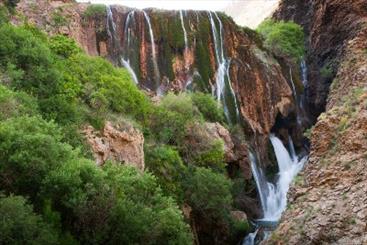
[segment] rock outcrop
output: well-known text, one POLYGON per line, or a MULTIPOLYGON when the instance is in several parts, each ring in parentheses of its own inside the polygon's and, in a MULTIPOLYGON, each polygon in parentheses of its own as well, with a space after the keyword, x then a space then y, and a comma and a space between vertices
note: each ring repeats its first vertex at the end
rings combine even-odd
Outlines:
MULTIPOLYGON (((367 244, 367 201, 366 197, 367 187, 367 175, 365 170, 367 165, 367 28, 367 5, 365 0, 350 1, 346 0, 284 1, 276 14, 277 18, 292 19, 299 23, 303 24, 308 35, 308 60, 313 64, 310 73, 311 77, 310 84, 311 97, 315 100, 314 106, 319 105, 326 109, 326 112, 320 115, 311 133, 311 148, 310 159, 305 169, 302 177, 298 179, 291 192, 289 208, 285 213, 280 225, 266 244, 367 244), (330 63, 330 73, 328 78, 319 76, 320 72, 329 61, 330 63), (328 88, 331 81, 330 92, 319 88, 328 88)), ((314 111, 315 116, 319 113, 320 108, 314 111)))
POLYGON ((124 127, 118 125, 114 125, 110 122, 106 122, 104 128, 100 131, 95 129, 91 126, 87 126, 83 131, 87 141, 91 146, 92 151, 98 165, 103 165, 108 160, 112 160, 116 162, 133 166, 140 170, 144 170, 144 139, 143 134, 136 129, 130 126, 124 127))

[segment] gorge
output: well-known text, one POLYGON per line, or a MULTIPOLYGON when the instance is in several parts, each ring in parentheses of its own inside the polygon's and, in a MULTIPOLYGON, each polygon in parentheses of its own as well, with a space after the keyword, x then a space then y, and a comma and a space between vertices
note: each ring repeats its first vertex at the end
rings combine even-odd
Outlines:
MULTIPOLYGON (((38 216, 62 230, 58 236, 85 244, 112 244, 119 242, 130 244, 333 244, 364 244, 367 240, 366 176, 364 171, 367 161, 367 27, 367 4, 365 0, 348 1, 344 0, 282 0, 270 20, 263 23, 256 31, 238 25, 228 16, 220 12, 184 10, 172 11, 149 8, 142 10, 116 5, 94 5, 72 1, 21 0, 9 12, 11 24, 1 24, 0 36, 5 43, 0 50, 0 105, 4 108, 0 120, 0 134, 10 146, 1 149, 0 160, 13 164, 23 159, 37 165, 43 155, 28 160, 26 153, 9 157, 13 149, 23 149, 24 145, 13 146, 17 140, 9 128, 14 127, 15 133, 24 124, 13 122, 18 117, 26 124, 31 111, 17 93, 25 93, 36 98, 39 117, 45 120, 46 129, 52 132, 52 122, 60 126, 60 144, 69 144, 76 151, 65 155, 75 156, 81 153, 80 159, 62 160, 70 163, 65 167, 49 168, 41 181, 31 184, 37 188, 33 193, 9 176, 31 172, 20 167, 7 172, 0 167, 0 189, 6 196, 23 195, 30 199, 38 216), (46 58, 22 58, 13 47, 31 47, 21 43, 22 35, 5 34, 11 29, 10 25, 18 26, 34 37, 28 39, 46 43, 49 57, 55 57, 55 64, 39 68, 46 58), (97 162, 98 168, 84 167, 82 157, 97 162), (54 73, 43 76, 31 75, 54 69, 54 73), (56 78, 61 77, 60 85, 50 89, 56 78), (12 100, 3 105, 6 97, 12 95, 12 100), (125 235, 140 230, 137 236, 125 235), (69 42, 73 39, 77 42, 76 48, 69 42), (124 166, 132 166, 132 170, 124 170, 124 166), (13 44, 5 45, 13 37, 13 44)), ((37 136, 41 127, 28 127, 24 131, 37 136)))

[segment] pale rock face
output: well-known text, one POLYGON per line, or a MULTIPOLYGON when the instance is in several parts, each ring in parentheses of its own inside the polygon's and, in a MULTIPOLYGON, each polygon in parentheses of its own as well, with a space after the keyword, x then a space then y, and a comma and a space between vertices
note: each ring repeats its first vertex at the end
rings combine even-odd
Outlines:
POLYGON ((113 125, 111 122, 107 122, 101 131, 96 130, 91 126, 87 126, 83 131, 87 140, 90 145, 96 160, 97 165, 103 165, 108 160, 114 160, 114 161, 133 166, 140 170, 144 170, 145 163, 144 162, 144 138, 142 133, 136 129, 129 126, 125 128, 113 125))

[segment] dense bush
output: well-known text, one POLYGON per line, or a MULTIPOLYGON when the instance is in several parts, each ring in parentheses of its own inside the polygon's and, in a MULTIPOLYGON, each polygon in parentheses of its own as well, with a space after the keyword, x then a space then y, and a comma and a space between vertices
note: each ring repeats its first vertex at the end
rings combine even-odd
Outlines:
POLYGON ((65 58, 69 58, 70 56, 75 55, 81 52, 81 50, 78 46, 75 41, 62 35, 57 35, 50 38, 50 49, 55 53, 65 58))
POLYGON ((270 19, 263 21, 258 27, 257 30, 265 39, 265 46, 271 50, 276 54, 283 57, 298 61, 303 57, 305 52, 304 41, 304 33, 302 27, 297 24, 293 22, 287 22, 281 21, 277 22, 270 19))
POLYGON ((206 120, 212 122, 224 122, 224 113, 223 109, 214 98, 214 97, 209 94, 197 93, 193 93, 192 96, 192 100, 194 104, 199 110, 206 120))
POLYGON ((178 152, 169 146, 161 145, 163 146, 146 147, 145 161, 147 169, 153 173, 158 178, 158 182, 161 186, 164 192, 168 195, 174 196, 178 201, 182 202, 183 196, 182 181, 187 173, 187 168, 182 161, 178 152))
POLYGON ((213 142, 212 142, 204 147, 204 148, 197 151, 192 160, 193 164, 197 166, 210 168, 218 172, 222 172, 223 173, 225 172, 224 151, 224 146, 222 141, 218 140, 213 142))
POLYGON ((83 14, 83 15, 85 18, 96 17, 101 17, 106 15, 106 6, 102 4, 93 4, 89 5, 83 14))
POLYGON ((32 206, 28 204, 24 198, 20 196, 9 196, 7 197, 0 195, 0 244, 14 244, 18 245, 25 244, 58 244, 57 241, 58 237, 56 232, 47 224, 43 221, 41 217, 33 212, 32 206))
POLYGON ((187 199, 190 206, 194 208, 197 212, 204 213, 206 217, 216 219, 224 219, 228 217, 230 208, 232 204, 231 187, 231 181, 224 176, 209 169, 205 168, 196 168, 190 176, 188 180, 186 185, 186 189, 187 199))
POLYGON ((15 117, 25 115, 37 115, 38 111, 37 101, 35 99, 23 92, 14 92, 4 86, 0 84, 0 121, 11 117, 15 117))
POLYGON ((29 196, 34 200, 38 192, 42 182, 45 177, 49 172, 75 156, 75 154, 69 145, 62 143, 62 136, 60 131, 54 123, 45 121, 38 117, 33 117, 24 116, 9 119, 0 123, 0 180, 0 188, 8 193, 14 193, 29 196))
POLYGON ((149 126, 151 130, 154 135, 161 143, 168 144, 179 145, 183 140, 185 133, 187 125, 195 121, 201 121, 202 117, 199 111, 193 104, 192 100, 188 94, 183 93, 178 95, 170 94, 166 95, 162 100, 159 105, 157 109, 153 111, 150 119, 149 126))

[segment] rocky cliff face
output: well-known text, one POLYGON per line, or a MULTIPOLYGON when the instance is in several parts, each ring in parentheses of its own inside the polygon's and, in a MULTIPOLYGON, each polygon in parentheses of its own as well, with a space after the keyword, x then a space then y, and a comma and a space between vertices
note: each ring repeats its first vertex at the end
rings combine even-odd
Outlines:
POLYGON ((87 4, 65 3, 61 1, 42 1, 22 0, 17 7, 24 14, 28 20, 52 34, 61 33, 75 38, 87 53, 94 55, 100 55, 108 58, 117 65, 124 66, 128 61, 130 68, 134 71, 140 87, 159 93, 171 91, 198 90, 213 93, 221 97, 228 111, 228 116, 233 123, 237 123, 238 116, 242 117, 251 131, 264 135, 270 132, 276 120, 277 115, 288 116, 294 109, 291 89, 282 73, 281 67, 276 60, 262 49, 261 44, 254 32, 237 26, 231 19, 224 15, 215 13, 187 11, 183 12, 165 11, 149 9, 144 12, 119 6, 113 6, 104 13, 89 16, 85 16, 87 4))
MULTIPOLYGON (((295 100, 288 77, 290 69, 279 64, 277 60, 262 47, 262 42, 254 31, 237 26, 230 18, 220 13, 187 11, 165 11, 150 9, 144 11, 118 6, 113 6, 92 11, 89 4, 80 4, 70 1, 22 0, 18 5, 18 10, 30 22, 51 34, 61 34, 73 37, 88 54, 104 56, 117 66, 126 67, 139 87, 153 94, 158 94, 190 90, 210 93, 223 103, 228 124, 240 124, 245 130, 247 145, 233 136, 232 142, 225 137, 227 162, 236 164, 243 172, 246 179, 251 179, 251 170, 247 155, 249 145, 256 151, 263 165, 271 165, 268 158, 271 151, 268 138, 270 133, 275 131, 288 139, 288 133, 296 131, 297 123, 295 100), (282 127, 283 122, 287 122, 287 127, 282 127)), ((121 156, 125 149, 108 147, 124 141, 126 137, 116 137, 109 133, 105 134, 106 130, 99 132, 89 129, 87 135, 98 161, 102 162, 109 158, 128 161, 121 156)), ((257 200, 249 198, 247 193, 240 196, 237 201, 239 206, 254 218, 261 216, 257 200)), ((211 125, 207 133, 214 132, 214 138, 223 137, 221 127, 211 125)), ((143 163, 134 160, 137 165, 142 169, 143 163)), ((256 197, 255 187, 251 192, 251 196, 256 197)), ((13 22, 20 22, 23 18, 15 18, 13 22)), ((114 135, 121 135, 113 129, 107 131, 115 131, 114 135)), ((302 142, 296 140, 296 145, 300 146, 302 142)))
POLYGON ((307 59, 312 65, 309 71, 310 79, 310 85, 309 89, 312 107, 316 116, 324 107, 327 111, 320 115, 311 133, 311 147, 310 160, 302 177, 297 180, 290 197, 291 203, 283 218, 280 226, 273 235, 268 244, 367 244, 367 225, 366 221, 367 213, 366 199, 367 183, 366 169, 367 163, 367 55, 367 5, 365 0, 349 1, 345 0, 323 1, 288 1, 284 0, 275 16, 280 19, 291 19, 303 25, 308 36, 308 55, 307 59))

